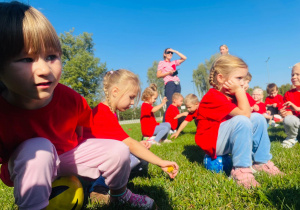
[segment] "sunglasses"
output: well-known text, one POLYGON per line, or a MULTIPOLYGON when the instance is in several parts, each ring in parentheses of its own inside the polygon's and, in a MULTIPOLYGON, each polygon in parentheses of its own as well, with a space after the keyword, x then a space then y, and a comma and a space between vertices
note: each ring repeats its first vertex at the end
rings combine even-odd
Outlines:
POLYGON ((168 51, 164 54, 174 54, 172 53, 174 52, 168 51))

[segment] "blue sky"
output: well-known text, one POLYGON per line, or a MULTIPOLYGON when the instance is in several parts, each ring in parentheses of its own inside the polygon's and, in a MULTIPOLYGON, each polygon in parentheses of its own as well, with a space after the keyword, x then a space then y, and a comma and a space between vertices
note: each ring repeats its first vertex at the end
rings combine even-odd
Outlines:
MULTIPOLYGON (((126 68, 138 74, 145 88, 147 84, 147 70, 151 67, 153 62, 162 60, 162 53, 165 48, 170 47, 186 55, 187 59, 180 67, 179 76, 181 80, 182 94, 195 93, 192 82, 192 74, 199 64, 210 58, 211 55, 217 53, 220 45, 224 44, 228 45, 230 54, 238 56, 245 60, 253 77, 250 87, 259 86, 265 89, 267 82, 274 82, 279 86, 290 82, 291 66, 300 61, 299 55, 300 43, 300 1, 294 0, 285 1, 273 0, 233 0, 229 1, 213 0, 184 1, 170 0, 157 0, 121 1, 107 0, 103 1, 99 0, 55 0, 49 1, 29 0, 30 5, 42 11, 45 16, 49 19, 59 34, 74 28, 76 35, 85 32, 92 33, 96 51, 95 55, 100 58, 102 62, 106 62, 108 69, 126 68), (267 71, 267 64, 269 71, 269 77, 267 71), (265 62, 270 57, 268 63, 265 62)), ((172 56, 176 59, 180 57, 172 56)))

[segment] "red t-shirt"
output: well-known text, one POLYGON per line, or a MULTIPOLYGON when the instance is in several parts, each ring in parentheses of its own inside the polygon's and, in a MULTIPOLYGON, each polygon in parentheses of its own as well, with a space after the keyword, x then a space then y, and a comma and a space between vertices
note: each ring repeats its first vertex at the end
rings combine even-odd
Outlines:
POLYGON ((117 117, 113 114, 108 106, 102 103, 100 103, 92 110, 93 114, 93 125, 89 128, 84 128, 83 137, 83 139, 93 138, 106 139, 110 139, 122 141, 129 137, 125 131, 123 129, 119 123, 117 117))
POLYGON ((254 111, 253 109, 253 113, 254 112, 262 114, 266 113, 266 107, 265 103, 261 102, 257 103, 257 104, 259 108, 259 110, 258 111, 254 111))
POLYGON ((196 126, 198 122, 197 116, 200 114, 198 112, 199 108, 198 106, 198 109, 192 113, 190 111, 187 116, 184 120, 190 122, 194 119, 196 120, 196 126))
MULTIPOLYGON (((296 89, 292 89, 292 90, 286 92, 284 96, 284 102, 290 101, 296 105, 298 107, 300 107, 300 91, 299 93, 296 89)), ((300 118, 300 112, 296 111, 292 111, 294 115, 300 118)), ((287 111, 291 111, 290 109, 286 109, 287 111)))
POLYGON ((68 87, 61 84, 58 84, 54 91, 52 100, 47 106, 34 110, 27 110, 16 107, 8 103, 5 99, 0 96, 0 152, 0 156, 3 160, 3 164, 1 168, 1 178, 6 185, 13 186, 9 176, 7 165, 10 156, 19 145, 28 139, 36 137, 43 137, 50 140, 54 145, 58 154, 59 155, 68 151, 74 148, 78 145, 78 139, 75 130, 77 126, 89 127, 91 122, 91 110, 86 101, 81 95, 68 87))
POLYGON ((152 105, 151 105, 147 103, 143 103, 141 107, 141 115, 140 119, 141 125, 141 129, 143 136, 149 137, 153 136, 155 129, 156 126, 160 124, 156 121, 156 120, 152 111, 151 110, 153 109, 152 105))
POLYGON ((174 119, 174 117, 176 117, 179 113, 180 115, 180 113, 177 107, 172 104, 168 107, 168 108, 165 114, 165 122, 169 122, 171 126, 172 131, 173 130, 176 130, 178 125, 178 119, 174 119))
POLYGON ((256 103, 256 102, 249 93, 246 92, 246 95, 250 105, 250 107, 253 107, 256 103))
POLYGON ((218 136, 218 132, 220 124, 225 121, 231 118, 229 114, 233 109, 237 107, 237 106, 232 100, 227 98, 224 94, 217 90, 212 87, 204 96, 201 101, 198 110, 198 118, 197 116, 198 122, 197 131, 195 137, 196 144, 202 148, 208 155, 215 159, 216 157, 216 145, 218 136))
POLYGON ((265 103, 266 105, 270 105, 276 103, 277 103, 276 108, 277 106, 279 110, 282 106, 284 102, 283 97, 281 95, 277 94, 275 97, 271 97, 271 96, 266 97, 265 103))

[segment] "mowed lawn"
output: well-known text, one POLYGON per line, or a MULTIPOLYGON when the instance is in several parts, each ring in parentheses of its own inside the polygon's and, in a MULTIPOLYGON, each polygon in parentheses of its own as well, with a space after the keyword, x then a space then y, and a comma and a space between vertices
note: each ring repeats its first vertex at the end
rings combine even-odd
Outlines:
MULTIPOLYGON (((286 175, 282 177, 279 176, 271 177, 264 173, 256 174, 256 179, 262 185, 259 188, 247 190, 237 185, 234 181, 229 179, 225 174, 215 174, 205 169, 203 165, 204 152, 195 144, 194 137, 196 130, 194 123, 189 123, 182 134, 172 143, 159 146, 152 146, 151 151, 164 159, 176 161, 180 167, 180 171, 174 180, 169 179, 167 175, 158 167, 153 165, 149 165, 149 170, 147 175, 133 178, 129 180, 128 186, 134 193, 146 194, 155 200, 160 209, 300 209, 300 147, 298 143, 294 148, 288 149, 282 148, 280 142, 286 137, 282 125, 276 128, 272 127, 269 129, 269 133, 271 141, 271 152, 273 155, 273 161, 286 175)), ((14 205, 13 188, 8 188, 0 180, 0 209, 17 209, 16 205, 14 205)), ((140 140, 142 136, 140 128, 140 124, 131 124, 122 126, 127 133, 134 139, 140 140)), ((84 209, 133 209, 128 206, 114 205, 105 206, 87 203, 84 209)))

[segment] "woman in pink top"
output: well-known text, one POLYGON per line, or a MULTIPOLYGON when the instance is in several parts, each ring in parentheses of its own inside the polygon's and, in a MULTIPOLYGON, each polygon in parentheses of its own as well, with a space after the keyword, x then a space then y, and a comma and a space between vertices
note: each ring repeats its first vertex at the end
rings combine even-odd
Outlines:
POLYGON ((164 50, 164 52, 163 56, 164 60, 159 62, 157 72, 157 78, 163 78, 165 86, 165 96, 166 96, 168 100, 166 104, 168 109, 168 105, 172 104, 172 95, 176 92, 180 93, 181 91, 180 81, 178 75, 177 77, 178 72, 176 70, 176 66, 178 66, 183 62, 186 60, 186 56, 179 52, 170 48, 168 48, 164 50), (178 60, 171 61, 174 52, 175 53, 181 58, 178 60))

